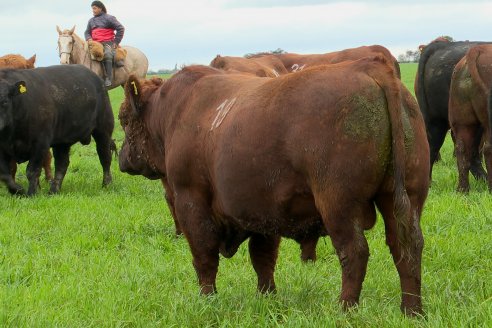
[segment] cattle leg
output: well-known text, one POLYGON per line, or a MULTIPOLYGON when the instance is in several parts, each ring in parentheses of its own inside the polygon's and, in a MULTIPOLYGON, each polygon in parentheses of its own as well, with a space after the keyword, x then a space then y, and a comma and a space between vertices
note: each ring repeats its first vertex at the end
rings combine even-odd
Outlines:
POLYGON ((15 181, 12 177, 11 172, 11 161, 7 159, 5 159, 0 155, 0 180, 4 182, 6 185, 8 189, 9 193, 10 193, 14 195, 23 195, 24 193, 24 189, 18 184, 15 181))
POLYGON ((457 126, 455 130, 456 142, 455 146, 457 163, 459 176, 457 191, 465 193, 469 192, 470 187, 469 182, 469 177, 468 177, 471 165, 474 149, 476 133, 476 126, 469 125, 465 126, 461 125, 462 126, 457 126))
MULTIPOLYGON (((365 277, 369 253, 368 245, 363 231, 364 211, 360 206, 356 206, 340 208, 338 205, 346 203, 338 198, 339 204, 332 204, 320 208, 320 211, 332 242, 338 256, 342 269, 342 288, 340 298, 340 302, 345 310, 358 304, 363 281, 365 277)), ((372 216, 376 215, 372 212, 372 216)))
POLYGON ((448 128, 449 130, 448 122, 433 121, 429 123, 426 120, 426 123, 428 138, 430 154, 430 177, 432 177, 432 171, 433 165, 437 160, 439 156, 439 152, 444 142, 448 128))
POLYGON ((276 288, 274 280, 274 274, 275 266, 278 255, 278 250, 280 242, 280 237, 276 236, 267 236, 258 234, 254 234, 250 237, 249 244, 249 252, 253 267, 257 275, 258 281, 257 290, 262 293, 266 293, 275 292, 276 288))
POLYGON ((320 237, 311 237, 313 238, 309 238, 298 241, 300 245, 301 251, 301 261, 306 262, 310 261, 315 262, 316 260, 316 249, 319 238, 320 237))
POLYGON ((410 201, 412 205, 411 216, 408 224, 410 231, 408 241, 408 245, 404 250, 397 236, 397 228, 394 214, 393 195, 389 193, 377 200, 378 207, 383 217, 385 225, 386 243, 390 249, 392 256, 400 278, 400 284, 402 292, 401 311, 408 315, 422 314, 421 287, 421 260, 424 241, 420 225, 420 218, 423 201, 419 201, 416 197, 409 194, 410 201), (420 207, 415 205, 420 203, 420 207))
POLYGON ((97 131, 92 134, 96 143, 96 148, 101 165, 103 169, 103 184, 102 182, 103 187, 108 185, 112 182, 112 178, 110 170, 111 160, 112 160, 111 155, 111 146, 113 142, 110 135, 106 133, 97 131))
POLYGON ((484 169, 482 165, 482 158, 480 150, 482 142, 483 129, 480 127, 477 131, 474 140, 473 151, 471 160, 471 164, 470 171, 476 180, 487 180, 487 173, 484 169))
POLYGON ((49 181, 53 179, 51 168, 51 162, 52 156, 50 151, 48 150, 45 155, 44 159, 43 160, 43 166, 45 174, 45 177, 46 181, 49 181))
POLYGON ((55 177, 51 180, 51 184, 49 193, 54 194, 58 193, 61 188, 62 183, 65 175, 67 171, 69 163, 69 155, 70 145, 58 145, 53 148, 53 156, 55 160, 55 177))
POLYGON ((39 178, 41 173, 42 161, 42 157, 37 156, 39 157, 32 158, 29 162, 26 169, 26 175, 28 179, 29 183, 29 185, 27 195, 31 196, 35 195, 39 186, 39 178))
POLYGON ((17 164, 15 160, 11 160, 9 164, 10 168, 10 174, 13 180, 15 181, 15 179, 17 171, 17 164))
POLYGON ((189 244, 193 259, 193 265, 197 274, 200 287, 201 294, 206 295, 211 294, 216 292, 216 276, 218 271, 219 261, 219 236, 217 228, 211 219, 211 215, 207 203, 198 196, 192 196, 189 192, 184 191, 177 193, 180 196, 175 198, 175 208, 178 221, 183 232, 189 244))

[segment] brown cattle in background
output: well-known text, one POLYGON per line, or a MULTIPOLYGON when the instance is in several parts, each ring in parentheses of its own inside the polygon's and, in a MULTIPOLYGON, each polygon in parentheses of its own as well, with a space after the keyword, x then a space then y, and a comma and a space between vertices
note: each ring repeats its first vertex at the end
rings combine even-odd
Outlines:
POLYGON ((249 73, 261 77, 277 77, 288 73, 283 64, 277 57, 267 57, 249 58, 217 55, 211 62, 209 66, 226 71, 235 71, 249 73))
POLYGON ((355 48, 351 48, 333 52, 321 54, 300 54, 292 53, 270 54, 261 54, 250 56, 250 58, 257 58, 273 56, 276 57, 282 61, 288 72, 295 72, 313 66, 339 63, 345 61, 356 60, 364 57, 380 55, 384 56, 390 63, 393 63, 397 77, 400 78, 400 68, 396 59, 387 48, 379 45, 372 45, 370 46, 363 46, 355 48))
MULTIPOLYGON (((5 68, 23 69, 27 69, 34 68, 34 64, 36 59, 36 55, 35 54, 27 60, 22 56, 17 54, 8 54, 0 57, 0 69, 5 68)), ((43 162, 43 167, 45 172, 45 176, 46 180, 52 180, 51 161, 52 156, 50 151, 48 151, 43 162)), ((15 178, 17 170, 17 165, 15 161, 10 163, 10 170, 12 178, 16 179, 15 178)))
POLYGON ((156 179, 164 179, 170 190, 176 218, 189 244, 202 294, 215 293, 220 254, 231 257, 241 242, 248 238, 250 258, 258 278, 257 289, 261 292, 275 291, 274 271, 281 237, 298 239, 309 236, 316 238, 324 231, 328 232, 342 267, 342 288, 340 299, 345 309, 358 303, 369 256, 369 248, 363 231, 374 227, 377 208, 382 215, 385 225, 386 239, 399 275, 402 294, 401 310, 408 314, 421 313, 421 261, 423 238, 420 227, 420 218, 429 185, 429 151, 423 120, 415 100, 397 77, 393 65, 380 55, 355 61, 309 68, 297 73, 268 79, 246 74, 231 74, 206 66, 187 66, 167 81, 130 78, 125 87, 125 99, 120 109, 119 119, 126 136, 119 155, 120 171, 156 179))
POLYGON ((8 68, 25 69, 34 68, 34 64, 36 59, 36 55, 34 55, 28 59, 27 59, 20 55, 16 54, 6 54, 8 55, 1 56, 0 59, 0 68, 8 68))
POLYGON ((479 149, 482 143, 487 173, 488 188, 492 192, 492 140, 491 134, 492 116, 491 105, 488 101, 491 95, 490 90, 492 83, 492 45, 478 45, 469 49, 465 56, 461 59, 455 67, 451 81, 449 103, 449 119, 452 131, 455 137, 455 150, 459 175, 459 180, 457 190, 461 192, 468 192, 470 188, 469 184, 468 175, 472 164, 473 154, 479 153, 479 149))

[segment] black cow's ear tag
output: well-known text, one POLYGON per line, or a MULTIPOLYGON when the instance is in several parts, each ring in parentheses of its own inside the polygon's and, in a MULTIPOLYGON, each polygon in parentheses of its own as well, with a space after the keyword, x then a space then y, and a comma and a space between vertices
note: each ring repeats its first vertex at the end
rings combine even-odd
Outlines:
POLYGON ((23 94, 27 92, 27 89, 25 81, 18 81, 12 86, 10 90, 10 94, 14 96, 16 95, 23 94))

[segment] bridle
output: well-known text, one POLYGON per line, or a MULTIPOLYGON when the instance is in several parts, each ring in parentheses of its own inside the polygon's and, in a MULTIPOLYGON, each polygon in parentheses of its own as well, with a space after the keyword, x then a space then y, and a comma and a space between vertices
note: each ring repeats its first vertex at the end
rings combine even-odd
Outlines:
POLYGON ((62 49, 60 47, 60 41, 58 43, 59 56, 61 59, 61 55, 64 54, 68 54, 70 59, 73 49, 74 45, 74 38, 70 35, 61 35, 60 34, 59 39, 60 40, 62 38, 70 38, 72 42, 71 43, 71 47, 69 51, 62 51, 62 49))

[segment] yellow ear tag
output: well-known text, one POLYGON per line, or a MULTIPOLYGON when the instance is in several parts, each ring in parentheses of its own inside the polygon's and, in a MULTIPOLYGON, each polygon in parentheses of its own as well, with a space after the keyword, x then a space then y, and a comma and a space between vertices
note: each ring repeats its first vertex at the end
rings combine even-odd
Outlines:
POLYGON ((19 87, 19 92, 21 93, 25 93, 27 90, 27 88, 25 87, 26 86, 21 84, 19 87))
POLYGON ((138 90, 135 82, 133 80, 131 83, 133 86, 134 90, 134 94, 137 95, 138 95, 138 90))

